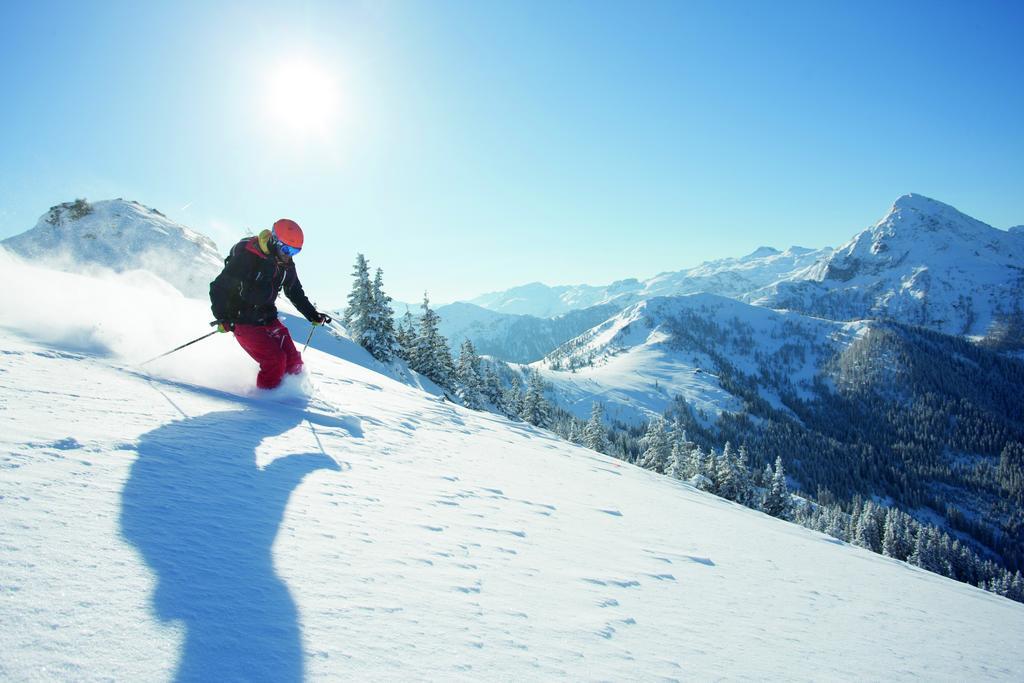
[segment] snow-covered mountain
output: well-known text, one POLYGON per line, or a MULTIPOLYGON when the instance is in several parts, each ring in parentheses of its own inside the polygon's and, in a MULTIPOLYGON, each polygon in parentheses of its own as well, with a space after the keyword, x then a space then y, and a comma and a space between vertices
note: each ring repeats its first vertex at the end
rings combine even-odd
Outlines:
MULTIPOLYGON (((553 386, 560 405, 582 419, 589 415, 593 401, 603 403, 610 417, 633 424, 663 413, 680 396, 709 422, 724 412, 739 413, 745 410, 745 401, 722 384, 720 376, 724 363, 752 378, 769 370, 786 375, 785 389, 800 397, 808 397, 824 363, 866 330, 864 323, 839 323, 747 304, 709 293, 679 297, 657 297, 641 301, 552 352, 543 361, 533 364, 553 386)), ((761 398, 784 410, 778 386, 761 386, 761 398)))
POLYGON ((133 201, 116 199, 89 203, 82 200, 54 206, 41 217, 34 228, 0 242, 6 248, 26 258, 44 262, 68 270, 80 270, 98 266, 120 272, 131 270, 145 270, 158 276, 189 297, 204 298, 208 296, 209 283, 220 271, 223 265, 223 256, 209 238, 170 220, 158 211, 133 201))
POLYGON ((467 303, 455 303, 439 307, 436 311, 441 318, 440 331, 448 340, 453 350, 457 351, 464 338, 471 340, 479 353, 510 362, 527 363, 541 359, 553 349, 614 315, 620 309, 614 304, 607 304, 576 310, 550 318, 500 313, 467 303))
POLYGON ((795 247, 782 251, 762 246, 747 256, 706 262, 692 268, 660 274, 645 280, 631 279, 621 280, 606 286, 577 285, 553 287, 536 283, 484 295, 469 301, 475 305, 498 312, 548 317, 563 315, 574 310, 601 305, 615 304, 620 310, 637 301, 658 296, 675 296, 705 292, 738 298, 806 268, 831 253, 829 248, 817 250, 795 247))
POLYGON ((606 286, 578 285, 550 286, 537 282, 527 284, 502 291, 484 294, 472 299, 468 303, 496 312, 517 315, 530 315, 541 318, 562 315, 573 310, 604 304, 621 297, 630 297, 641 287, 637 279, 629 279, 616 282, 606 286))
POLYGON ((991 343, 976 344, 957 336, 884 320, 836 321, 753 305, 713 295, 645 299, 532 364, 550 386, 552 399, 578 419, 586 419, 595 403, 603 406, 606 418, 636 430, 658 416, 666 416, 707 445, 746 444, 759 466, 780 456, 793 464, 786 469, 804 491, 886 500, 954 533, 976 548, 1016 568, 1024 558, 1024 542, 1013 480, 1015 444, 1024 442, 1020 419, 1024 406, 1019 388, 1024 381, 1024 365, 991 343))
POLYGON ((749 297, 756 304, 839 320, 888 318, 953 334, 984 336, 996 321, 1020 314, 1024 302, 1024 240, 1020 233, 1000 230, 974 219, 945 204, 919 195, 909 194, 899 198, 885 217, 859 234, 822 261, 749 297))
MULTIPOLYGON (((312 350, 306 354, 313 394, 297 389, 268 396, 252 393, 253 365, 224 334, 140 370, 128 364, 162 351, 174 336, 207 323, 204 302, 148 291, 149 307, 136 308, 132 286, 111 297, 119 282, 57 272, 41 283, 32 306, 0 297, 0 454, 0 680, 159 680, 201 678, 216 680, 480 680, 612 679, 963 680, 1024 678, 1024 606, 721 500, 684 484, 559 440, 546 431, 452 405, 339 356, 312 350), (81 300, 98 302, 90 316, 79 310, 81 300)), ((735 303, 707 297, 690 304, 653 302, 652 307, 731 306, 735 303)), ((5 260, 3 272, 10 278, 40 276, 29 267, 5 260)))

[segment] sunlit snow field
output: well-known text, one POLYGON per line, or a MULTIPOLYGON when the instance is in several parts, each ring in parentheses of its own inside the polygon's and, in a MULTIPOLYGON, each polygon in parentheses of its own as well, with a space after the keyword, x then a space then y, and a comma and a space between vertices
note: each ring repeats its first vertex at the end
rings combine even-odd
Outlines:
MULTIPOLYGON (((4 278, 42 283, 30 302, 7 295, 0 310, 0 680, 166 680, 174 678, 356 680, 627 680, 735 678, 789 680, 1024 680, 1024 606, 763 515, 495 415, 467 410, 381 374, 359 349, 342 340, 306 354, 308 377, 269 396, 251 389, 256 369, 228 335, 218 335, 141 370, 134 364, 208 330, 207 308, 139 275, 91 277, 44 272, 3 255, 4 278)), ((292 320, 299 342, 310 328, 292 320)))

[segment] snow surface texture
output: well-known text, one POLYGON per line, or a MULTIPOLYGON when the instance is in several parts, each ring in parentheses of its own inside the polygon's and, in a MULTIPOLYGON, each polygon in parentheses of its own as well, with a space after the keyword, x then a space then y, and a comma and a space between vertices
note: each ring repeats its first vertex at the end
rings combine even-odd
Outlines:
MULTIPOLYGON (((251 388, 255 367, 225 334, 147 366, 152 376, 126 364, 158 353, 191 328, 206 328, 204 307, 156 284, 126 286, 119 275, 100 279, 54 272, 33 295, 45 318, 5 296, 0 307, 0 680, 296 680, 603 680, 736 678, 802 680, 1021 680, 1024 676, 1024 606, 738 506, 503 418, 462 409, 343 358, 314 350, 307 351, 308 376, 282 392, 258 393, 251 388), (133 296, 146 297, 161 315, 133 308, 133 296), (83 300, 96 303, 89 316, 78 310, 83 300)), ((40 274, 14 259, 2 257, 7 281, 40 274)), ((335 350, 356 360, 360 352, 348 341, 332 339, 335 350)))
POLYGON ((1024 301, 1024 240, 1018 232, 1002 231, 974 219, 945 204, 920 195, 908 194, 898 199, 884 219, 859 234, 826 259, 749 297, 754 303, 775 308, 795 310, 814 315, 845 320, 886 317, 956 335, 984 336, 993 322, 1007 316, 1019 315, 1024 301))
POLYGON ((57 205, 43 215, 33 229, 3 241, 3 246, 24 257, 45 262, 69 270, 83 271, 96 266, 116 271, 145 270, 161 277, 187 296, 206 299, 210 284, 223 267, 223 257, 212 240, 168 219, 158 212, 135 202, 118 199, 95 202, 88 205, 91 210, 85 215, 76 212, 72 204, 57 205))

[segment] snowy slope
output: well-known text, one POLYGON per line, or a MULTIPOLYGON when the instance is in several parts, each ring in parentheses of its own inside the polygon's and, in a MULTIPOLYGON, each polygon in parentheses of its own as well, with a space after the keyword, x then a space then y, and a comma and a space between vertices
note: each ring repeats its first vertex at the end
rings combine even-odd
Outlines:
POLYGON ((910 194, 900 197, 882 220, 860 233, 826 259, 749 297, 754 303, 836 319, 886 317, 952 334, 983 336, 999 318, 1018 313, 1024 301, 1024 241, 1020 234, 999 230, 974 219, 945 204, 920 195, 910 194))
MULTIPOLYGON (((588 417, 593 402, 603 403, 610 416, 626 422, 640 422, 662 413, 678 395, 710 421, 724 411, 736 413, 744 409, 743 401, 723 387, 719 375, 723 361, 747 376, 758 377, 764 372, 783 378, 782 387, 801 397, 810 397, 812 384, 823 362, 863 333, 863 323, 838 323, 787 312, 779 312, 711 294, 700 294, 681 297, 658 297, 640 302, 556 350, 541 362, 533 364, 554 387, 559 404, 580 418, 588 417)), ((773 406, 784 409, 778 387, 761 385, 761 397, 773 406)))
POLYGON ((579 285, 550 287, 541 283, 533 283, 501 292, 489 293, 471 300, 472 304, 497 312, 553 317, 575 310, 599 305, 614 304, 622 308, 643 299, 659 296, 675 296, 705 292, 737 298, 803 270, 832 253, 830 249, 813 250, 800 247, 792 247, 783 252, 767 247, 761 247, 745 257, 723 259, 707 262, 692 268, 660 274, 646 280, 626 279, 604 286, 579 285))
POLYGON ((64 269, 81 271, 97 266, 120 272, 130 270, 146 270, 165 280, 189 297, 204 298, 208 296, 209 283, 220 271, 223 265, 223 257, 212 240, 168 219, 159 212, 132 201, 117 199, 81 205, 83 211, 77 211, 74 202, 54 206, 40 218, 35 227, 19 235, 6 239, 0 244, 21 256, 59 266, 64 269))
MULTIPOLYGON (((152 378, 125 363, 164 349, 169 339, 146 336, 147 319, 123 320, 116 300, 95 319, 75 315, 57 288, 39 293, 52 314, 50 328, 38 329, 28 307, 0 299, 0 470, 0 680, 163 680, 201 675, 208 679, 325 680, 546 680, 557 677, 591 680, 746 678, 800 680, 1020 680, 1024 675, 1024 606, 827 538, 556 439, 544 431, 453 406, 347 360, 312 350, 306 356, 316 394, 307 400, 297 388, 262 397, 248 388, 254 369, 224 334, 150 366, 152 378)), ((203 318, 199 303, 167 295, 162 315, 180 328, 203 318)), ((119 282, 69 276, 80 295, 102 301, 119 282)))
POLYGON ((448 340, 451 347, 456 352, 464 339, 471 340, 479 353, 510 362, 528 363, 542 358, 558 346, 602 322, 620 310, 616 304, 607 304, 576 310, 550 318, 499 313, 471 304, 460 302, 439 307, 436 311, 441 318, 440 331, 448 340))

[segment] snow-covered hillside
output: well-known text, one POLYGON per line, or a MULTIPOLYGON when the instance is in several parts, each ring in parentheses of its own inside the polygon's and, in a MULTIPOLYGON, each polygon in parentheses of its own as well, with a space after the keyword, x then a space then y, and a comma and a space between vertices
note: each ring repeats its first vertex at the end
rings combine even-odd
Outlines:
MULTIPOLYGON (((492 414, 464 410, 340 357, 314 350, 306 354, 314 395, 295 389, 260 396, 249 389, 255 369, 225 334, 149 366, 151 376, 130 365, 206 324, 206 306, 160 289, 159 283, 54 274, 54 285, 41 287, 31 308, 4 296, 0 305, 0 605, 0 680, 165 680, 169 679, 326 680, 602 680, 739 678, 801 680, 1024 679, 1024 606, 732 504, 492 414), (133 287, 161 305, 135 309, 133 287), (76 309, 84 299, 101 303, 89 315, 76 309)), ((39 276, 22 263, 4 261, 5 278, 39 276)))
POLYGON ((465 338, 471 340, 479 353, 492 356, 510 362, 528 363, 542 358, 553 349, 607 319, 619 310, 616 304, 607 304, 576 310, 550 318, 499 313, 469 303, 455 303, 439 307, 436 312, 441 317, 440 331, 448 340, 453 350, 457 350, 465 338))
POLYGON ((604 286, 579 285, 550 287, 541 283, 534 283, 473 298, 470 303, 497 312, 553 317, 575 310, 600 305, 615 304, 621 309, 637 301, 658 296, 675 296, 705 292, 738 298, 806 268, 830 254, 830 249, 813 250, 799 247, 792 247, 783 252, 767 247, 761 247, 745 257, 723 259, 707 262, 692 268, 660 274, 646 280, 626 279, 604 286))
POLYGON ((204 298, 208 296, 209 284, 223 266, 223 256, 209 238, 172 221, 159 212, 136 202, 117 199, 87 203, 82 200, 54 206, 41 217, 34 228, 0 243, 10 250, 24 257, 69 270, 82 270, 97 266, 120 272, 131 270, 144 270, 161 277, 189 297, 204 298))
MULTIPOLYGON (((806 398, 823 362, 863 333, 864 323, 840 323, 754 306, 709 293, 679 297, 655 297, 634 305, 555 351, 535 366, 554 387, 559 404, 581 419, 589 415, 593 402, 603 403, 609 416, 627 422, 639 422, 663 413, 678 396, 711 421, 724 411, 736 413, 744 411, 744 401, 723 387, 718 374, 724 362, 751 378, 767 373, 785 376, 784 388, 806 398)), ((761 397, 775 407, 784 409, 777 387, 762 386, 761 397)))
POLYGON ((826 259, 749 297, 757 304, 843 320, 873 317, 886 317, 952 334, 985 336, 994 322, 1019 313, 1024 302, 1024 241, 1019 234, 1000 230, 974 219, 941 202, 910 193, 898 199, 884 219, 859 234, 826 259))

